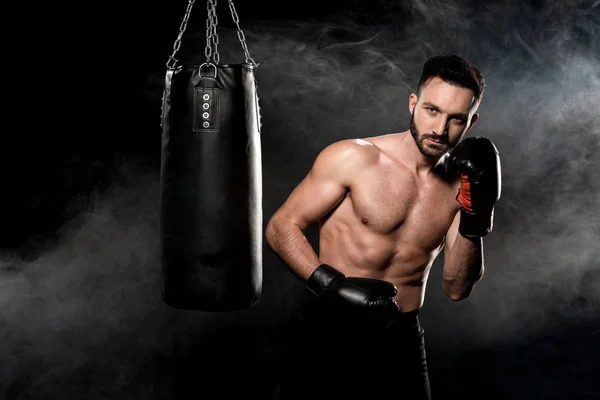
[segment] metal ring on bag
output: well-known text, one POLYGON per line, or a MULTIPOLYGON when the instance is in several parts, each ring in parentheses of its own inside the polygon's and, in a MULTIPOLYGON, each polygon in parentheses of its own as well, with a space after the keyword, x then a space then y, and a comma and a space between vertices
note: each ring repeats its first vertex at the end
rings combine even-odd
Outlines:
POLYGON ((214 77, 216 80, 217 74, 217 68, 214 63, 210 63, 204 62, 206 63, 200 64, 198 72, 200 77, 202 77, 202 67, 206 65, 209 66, 211 66, 212 65, 214 69, 214 77))

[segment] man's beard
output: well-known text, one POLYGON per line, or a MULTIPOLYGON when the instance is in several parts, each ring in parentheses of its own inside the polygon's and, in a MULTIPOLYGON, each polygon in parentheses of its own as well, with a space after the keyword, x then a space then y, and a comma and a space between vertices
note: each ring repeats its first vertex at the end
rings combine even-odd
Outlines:
POLYGON ((458 139, 453 142, 449 141, 448 135, 439 136, 435 134, 421 134, 418 130, 414 122, 414 112, 410 121, 410 131, 420 152, 426 157, 431 159, 436 160, 443 156, 447 152, 451 151, 461 139, 462 135, 458 137, 458 139), (425 139, 430 139, 441 143, 439 145, 424 143, 425 139))

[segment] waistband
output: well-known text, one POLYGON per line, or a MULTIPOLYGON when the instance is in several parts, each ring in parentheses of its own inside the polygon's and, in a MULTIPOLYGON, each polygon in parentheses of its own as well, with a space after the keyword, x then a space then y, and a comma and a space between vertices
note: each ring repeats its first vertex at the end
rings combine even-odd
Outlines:
MULTIPOLYGON (((382 317, 386 320, 385 325, 389 323, 390 316, 385 317, 375 311, 371 313, 366 309, 361 309, 358 307, 346 307, 339 303, 332 303, 321 298, 311 298, 309 302, 304 305, 299 311, 300 316, 318 318, 322 318, 342 321, 356 317, 357 321, 368 319, 371 317, 376 319, 382 317)), ((393 321, 392 325, 398 328, 413 326, 419 326, 418 314, 420 310, 416 309, 411 311, 405 312, 399 310, 395 312, 392 317, 393 321)))
POLYGON ((412 331, 414 327, 417 332, 422 331, 418 317, 419 309, 415 309, 415 310, 407 312, 403 312, 399 311, 394 318, 392 322, 388 325, 388 329, 392 329, 393 330, 411 328, 410 331, 412 331))
POLYGON ((419 313, 420 309, 416 309, 411 311, 406 312, 400 311, 398 313, 398 318, 403 319, 413 319, 417 317, 419 313))

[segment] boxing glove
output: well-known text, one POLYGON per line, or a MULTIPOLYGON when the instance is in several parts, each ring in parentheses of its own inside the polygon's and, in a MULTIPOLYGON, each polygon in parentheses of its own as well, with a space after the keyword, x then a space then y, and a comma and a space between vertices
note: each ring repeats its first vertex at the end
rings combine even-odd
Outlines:
POLYGON ((394 298, 397 293, 396 287, 391 283, 381 280, 370 278, 347 277, 342 273, 336 269, 326 264, 321 264, 309 277, 306 282, 306 288, 314 295, 318 297, 327 296, 331 296, 337 301, 349 306, 378 313, 392 313, 399 310, 394 298))
POLYGON ((481 137, 465 138, 451 151, 445 165, 446 169, 449 173, 460 175, 461 183, 456 199, 461 207, 461 213, 458 231, 463 236, 469 238, 480 238, 491 232, 493 228, 494 207, 501 195, 501 170, 499 153, 495 145, 488 139, 481 137))

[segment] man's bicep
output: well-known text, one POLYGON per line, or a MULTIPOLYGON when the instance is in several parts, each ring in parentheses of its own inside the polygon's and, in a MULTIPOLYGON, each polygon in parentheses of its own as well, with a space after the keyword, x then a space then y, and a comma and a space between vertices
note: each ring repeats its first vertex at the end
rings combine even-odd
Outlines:
POLYGON ((326 147, 317 157, 309 173, 293 191, 277 214, 296 223, 303 229, 319 220, 328 213, 342 201, 347 193, 356 174, 365 168, 376 158, 372 147, 352 140, 342 140, 326 147))
POLYGON ((297 224, 303 229, 316 222, 324 216, 343 200, 347 192, 347 188, 343 184, 332 179, 321 179, 314 177, 311 171, 292 192, 286 201, 278 212, 278 216, 292 221, 297 224))

